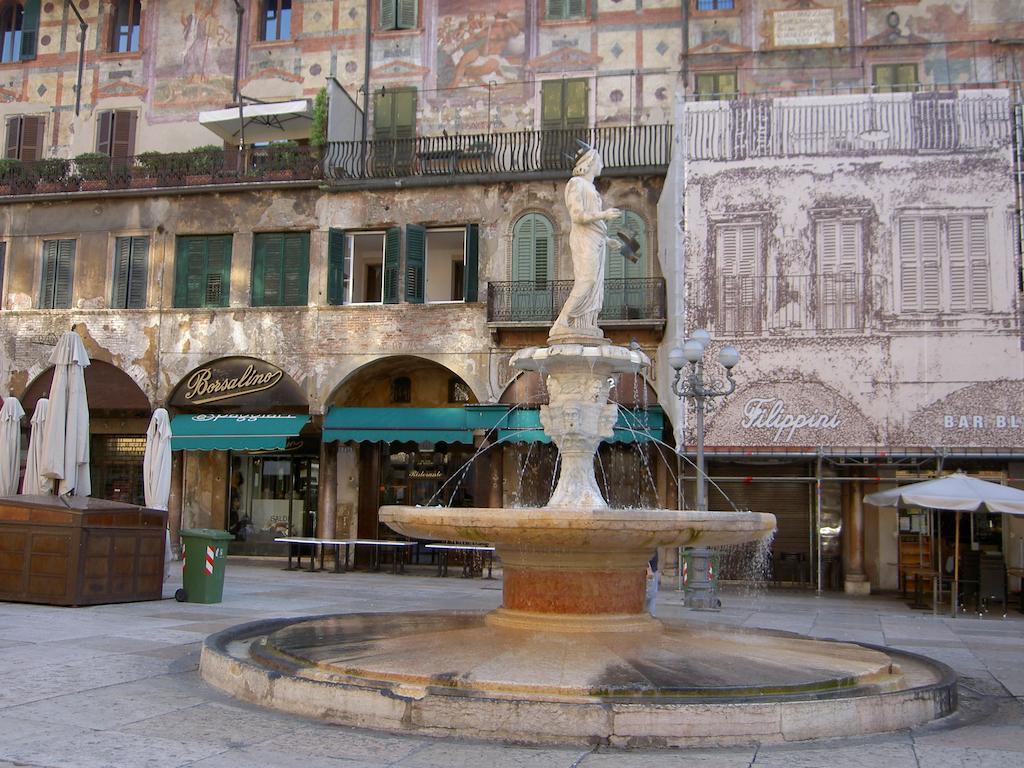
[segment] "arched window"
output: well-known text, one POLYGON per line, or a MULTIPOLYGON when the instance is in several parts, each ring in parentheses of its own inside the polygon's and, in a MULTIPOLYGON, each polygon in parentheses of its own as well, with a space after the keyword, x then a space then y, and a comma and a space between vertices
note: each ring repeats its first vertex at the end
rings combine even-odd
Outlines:
POLYGON ((509 299, 510 321, 544 321, 553 320, 552 286, 554 250, 553 225, 543 214, 529 213, 521 217, 513 226, 512 259, 512 283, 509 299))
POLYGON ((639 245, 635 252, 622 249, 616 252, 607 251, 605 270, 605 294, 601 318, 606 319, 630 319, 641 314, 645 305, 646 287, 641 279, 648 276, 646 229, 644 220, 635 212, 624 209, 620 216, 608 223, 608 234, 610 238, 619 239, 617 234, 622 233, 639 245))
POLYGON ((112 14, 110 40, 110 52, 138 52, 140 48, 141 0, 116 0, 112 14))

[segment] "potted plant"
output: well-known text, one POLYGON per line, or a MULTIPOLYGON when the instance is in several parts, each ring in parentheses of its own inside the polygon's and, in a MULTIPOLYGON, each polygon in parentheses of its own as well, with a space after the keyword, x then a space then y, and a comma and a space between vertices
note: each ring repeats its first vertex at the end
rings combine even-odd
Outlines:
POLYGON ((174 162, 172 156, 158 151, 147 151, 137 155, 135 169, 132 175, 131 186, 136 187, 145 187, 154 186, 174 175, 174 162))
POLYGON ((288 140, 273 143, 267 146, 264 169, 264 177, 270 180, 276 180, 291 179, 296 177, 296 171, 300 169, 300 164, 304 156, 301 147, 297 142, 288 140))
POLYGON ((20 160, 8 158, 0 158, 0 194, 4 195, 19 192, 18 188, 24 181, 24 168, 20 160))
POLYGON ((111 157, 101 153, 91 152, 78 155, 74 158, 74 164, 78 175, 82 180, 82 190, 94 190, 103 189, 108 187, 111 157))
POLYGON ((211 182, 214 176, 222 169, 224 160, 224 151, 221 146, 213 145, 205 145, 193 149, 186 153, 187 168, 186 173, 186 182, 191 185, 196 184, 207 184, 211 182))
POLYGON ((68 182, 70 167, 70 161, 64 158, 46 158, 33 162, 31 169, 38 181, 38 191, 43 192, 57 191, 65 187, 68 182))

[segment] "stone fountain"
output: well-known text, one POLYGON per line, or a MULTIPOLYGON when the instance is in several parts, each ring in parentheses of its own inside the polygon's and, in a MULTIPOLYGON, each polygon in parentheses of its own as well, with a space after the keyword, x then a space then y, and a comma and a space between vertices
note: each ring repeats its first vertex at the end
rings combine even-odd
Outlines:
POLYGON ((605 743, 629 746, 713 745, 803 739, 906 728, 952 712, 956 707, 955 678, 948 669, 911 654, 769 632, 661 621, 644 612, 646 563, 657 547, 728 545, 762 539, 773 532, 776 518, 768 513, 609 508, 595 480, 594 457, 600 441, 612 435, 618 406, 608 402, 610 382, 620 373, 641 373, 651 363, 641 351, 609 345, 596 325, 602 291, 606 223, 619 212, 603 208, 592 179, 601 171, 597 150, 585 148, 565 192, 572 221, 573 289, 544 347, 520 350, 511 361, 516 368, 545 375, 550 403, 541 409, 541 422, 562 456, 560 478, 547 506, 526 508, 382 507, 379 518, 397 532, 420 539, 491 543, 503 567, 503 606, 491 612, 420 612, 343 615, 263 622, 235 628, 209 638, 200 665, 205 680, 246 700, 338 723, 400 731, 537 743, 605 743))

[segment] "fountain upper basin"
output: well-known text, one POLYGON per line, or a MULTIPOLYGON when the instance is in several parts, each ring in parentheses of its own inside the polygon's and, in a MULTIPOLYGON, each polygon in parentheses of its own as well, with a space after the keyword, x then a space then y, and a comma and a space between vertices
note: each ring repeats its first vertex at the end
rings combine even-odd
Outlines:
POLYGON ((648 509, 586 509, 551 507, 503 508, 426 507, 415 506, 385 506, 380 508, 380 519, 397 532, 414 538, 489 543, 500 549, 509 548, 612 550, 618 551, 641 550, 650 554, 656 547, 677 546, 721 546, 763 539, 776 528, 775 516, 767 513, 648 509))

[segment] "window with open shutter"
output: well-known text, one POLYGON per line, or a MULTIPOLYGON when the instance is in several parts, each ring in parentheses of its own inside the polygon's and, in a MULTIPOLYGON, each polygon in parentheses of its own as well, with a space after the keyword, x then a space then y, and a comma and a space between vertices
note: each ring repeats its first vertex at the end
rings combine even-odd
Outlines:
POLYGON ((40 0, 23 0, 23 2, 5 2, 0 8, 0 63, 9 63, 36 59, 40 9, 40 0))
POLYGON ((399 286, 401 243, 401 227, 388 228, 385 234, 384 243, 383 276, 383 303, 393 304, 399 302, 399 286))
POLYGON ((254 236, 254 248, 252 282, 252 306, 301 306, 308 303, 309 235, 305 232, 292 233, 259 233, 254 236))
POLYGON ((348 248, 348 238, 343 230, 331 228, 328 235, 328 260, 327 293, 328 303, 332 305, 340 305, 349 302, 350 264, 348 248))
POLYGON ((468 224, 466 230, 465 253, 465 263, 463 277, 463 300, 467 302, 477 302, 479 298, 478 290, 479 256, 479 224, 468 224))
POLYGON ((97 136, 97 152, 118 160, 125 160, 133 155, 137 120, 137 113, 130 111, 111 111, 100 113, 98 117, 97 136))
POLYGON ((178 236, 176 248, 175 291, 175 307, 186 308, 223 307, 228 305, 230 274, 231 246, 232 240, 230 235, 212 236, 178 236))
POLYGON ((71 307, 76 240, 48 240, 43 242, 41 287, 39 307, 45 309, 65 309, 71 307))
POLYGON ((138 52, 139 48, 141 24, 141 0, 115 0, 111 20, 109 48, 110 52, 138 52))
POLYGON ((291 38, 292 0, 262 0, 261 5, 262 16, 260 30, 260 39, 264 41, 272 41, 287 40, 291 38))
POLYGON ((115 242, 113 269, 113 289, 111 307, 118 309, 138 309, 146 307, 149 237, 118 237, 115 242))
POLYGON ((415 29, 417 25, 418 10, 419 0, 380 0, 379 9, 379 29, 384 30, 409 29, 415 29))

